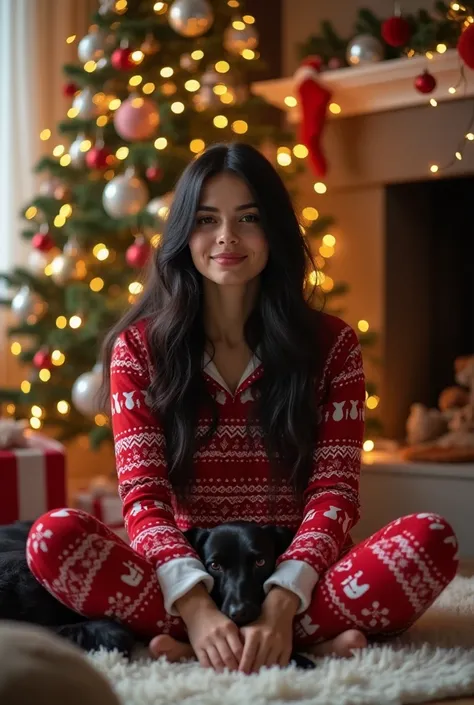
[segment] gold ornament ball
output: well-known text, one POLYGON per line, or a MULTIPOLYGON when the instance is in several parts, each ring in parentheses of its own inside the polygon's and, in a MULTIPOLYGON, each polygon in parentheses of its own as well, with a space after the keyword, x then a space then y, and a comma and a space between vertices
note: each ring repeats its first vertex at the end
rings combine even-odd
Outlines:
POLYGON ((246 26, 242 29, 236 29, 233 25, 233 23, 225 30, 223 43, 225 50, 232 54, 237 55, 241 54, 246 49, 254 50, 258 47, 259 37, 258 32, 254 25, 245 24, 241 18, 238 18, 238 22, 246 26))
POLYGON ((195 38, 201 36, 207 32, 213 24, 214 18, 213 10, 208 0, 175 0, 169 10, 169 24, 179 35, 190 38, 195 38))

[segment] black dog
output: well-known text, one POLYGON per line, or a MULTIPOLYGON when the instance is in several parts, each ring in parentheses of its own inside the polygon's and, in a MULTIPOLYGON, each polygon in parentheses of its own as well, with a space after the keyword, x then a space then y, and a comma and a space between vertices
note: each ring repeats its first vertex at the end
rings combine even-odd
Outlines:
POLYGON ((210 530, 195 528, 184 533, 199 555, 207 571, 214 579, 214 587, 211 596, 221 611, 239 626, 244 626, 254 621, 260 616, 262 604, 265 598, 263 585, 274 571, 277 559, 289 547, 295 533, 290 530, 269 525, 262 526, 251 522, 238 521, 224 524, 210 530))
POLYGON ((96 650, 102 647, 110 651, 116 649, 120 652, 129 654, 136 640, 132 633, 125 627, 109 619, 90 620, 69 609, 57 600, 45 589, 40 585, 28 568, 26 557, 26 544, 29 530, 32 524, 28 522, 18 522, 14 524, 0 527, 0 618, 31 623, 45 627, 76 644, 85 650, 96 650))
MULTIPOLYGON (((259 618, 264 597, 263 584, 274 571, 277 558, 284 552, 291 542, 294 533, 289 530, 272 526, 262 526, 249 522, 232 522, 210 529, 192 529, 184 533, 201 558, 207 570, 216 579, 211 596, 222 611, 240 627, 259 618)), ((17 522, 7 526, 0 526, 0 618, 31 623, 45 627, 88 651, 103 648, 110 651, 116 649, 120 652, 129 655, 134 645, 140 641, 124 626, 109 619, 88 619, 66 607, 40 585, 28 568, 26 557, 26 544, 31 522, 17 522)), ((295 654, 294 659, 298 665, 304 668, 313 667, 312 662, 295 654)))

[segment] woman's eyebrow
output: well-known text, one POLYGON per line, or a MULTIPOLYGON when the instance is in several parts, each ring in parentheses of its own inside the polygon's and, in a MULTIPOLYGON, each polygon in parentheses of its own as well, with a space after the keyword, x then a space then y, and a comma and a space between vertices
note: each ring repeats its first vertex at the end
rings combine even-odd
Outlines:
MULTIPOLYGON (((202 204, 198 206, 197 211, 219 212, 219 208, 202 204)), ((236 207, 235 210, 238 211, 244 210, 252 208, 257 208, 257 205, 254 201, 249 203, 243 204, 236 207)))

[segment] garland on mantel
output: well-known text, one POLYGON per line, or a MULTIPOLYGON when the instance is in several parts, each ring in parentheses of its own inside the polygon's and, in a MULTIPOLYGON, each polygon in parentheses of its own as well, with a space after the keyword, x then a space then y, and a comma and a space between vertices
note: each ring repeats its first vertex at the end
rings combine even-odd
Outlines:
MULTIPOLYGON (((316 79, 319 73, 326 70, 335 70, 347 66, 357 67, 396 58, 422 56, 432 59, 436 53, 443 54, 449 49, 457 49, 460 61, 459 80, 448 89, 451 96, 466 87, 465 69, 474 70, 474 5, 453 1, 448 4, 436 1, 433 14, 421 9, 415 14, 403 14, 396 2, 394 16, 381 20, 370 10, 365 8, 359 10, 352 38, 344 39, 338 35, 330 21, 321 22, 320 34, 312 36, 298 48, 302 65, 295 75, 295 82, 302 113, 301 128, 301 140, 308 146, 313 170, 322 177, 326 174, 327 164, 321 146, 321 140, 327 106, 334 113, 342 112, 339 105, 330 102, 332 93, 316 79)), ((462 136, 449 162, 442 166, 433 162, 429 167, 432 175, 445 170, 463 158, 463 152, 467 144, 474 141, 474 110, 466 130, 462 136)), ((430 95, 437 87, 436 77, 427 69, 414 78, 414 89, 423 94, 430 95)), ((432 96, 428 103, 435 108, 439 102, 432 96)))
MULTIPOLYGON (((339 35, 330 21, 322 21, 318 34, 310 36, 307 40, 297 46, 299 60, 311 56, 318 56, 321 62, 321 70, 338 68, 364 63, 418 55, 429 55, 437 52, 443 53, 450 48, 456 48, 462 33, 474 22, 474 5, 470 4, 436 2, 433 11, 419 10, 415 13, 404 13, 396 4, 393 16, 384 19, 378 18, 370 9, 362 8, 358 12, 353 31, 348 39, 339 35), (380 43, 380 52, 365 60, 351 54, 351 48, 356 38, 369 35, 380 43)), ((474 47, 469 53, 474 64, 474 47)))

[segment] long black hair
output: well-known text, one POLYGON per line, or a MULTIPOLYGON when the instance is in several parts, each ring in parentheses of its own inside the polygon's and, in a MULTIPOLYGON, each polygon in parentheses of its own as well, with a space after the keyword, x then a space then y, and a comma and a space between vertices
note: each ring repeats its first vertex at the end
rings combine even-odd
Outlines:
POLYGON ((224 172, 236 175, 246 183, 259 209, 260 219, 269 247, 269 259, 261 274, 257 301, 245 325, 245 342, 263 363, 264 373, 259 383, 258 403, 255 421, 260 427, 271 466, 273 481, 284 478, 291 482, 300 500, 310 475, 316 430, 315 387, 321 364, 318 348, 318 314, 309 304, 305 284, 310 256, 288 193, 281 179, 268 160, 252 146, 241 143, 213 145, 187 166, 177 184, 163 236, 150 267, 147 283, 140 298, 108 335, 104 345, 105 395, 109 393, 109 370, 114 342, 121 332, 142 319, 147 319, 147 339, 154 369, 149 391, 153 411, 159 418, 164 428, 169 479, 176 495, 184 502, 194 481, 193 454, 215 431, 217 416, 216 404, 205 389, 202 373, 202 363, 206 340, 203 322, 203 294, 202 277, 193 264, 188 243, 195 226, 196 213, 204 184, 209 178, 224 172), (213 424, 204 437, 196 438, 197 416, 204 404, 212 411, 213 424))

